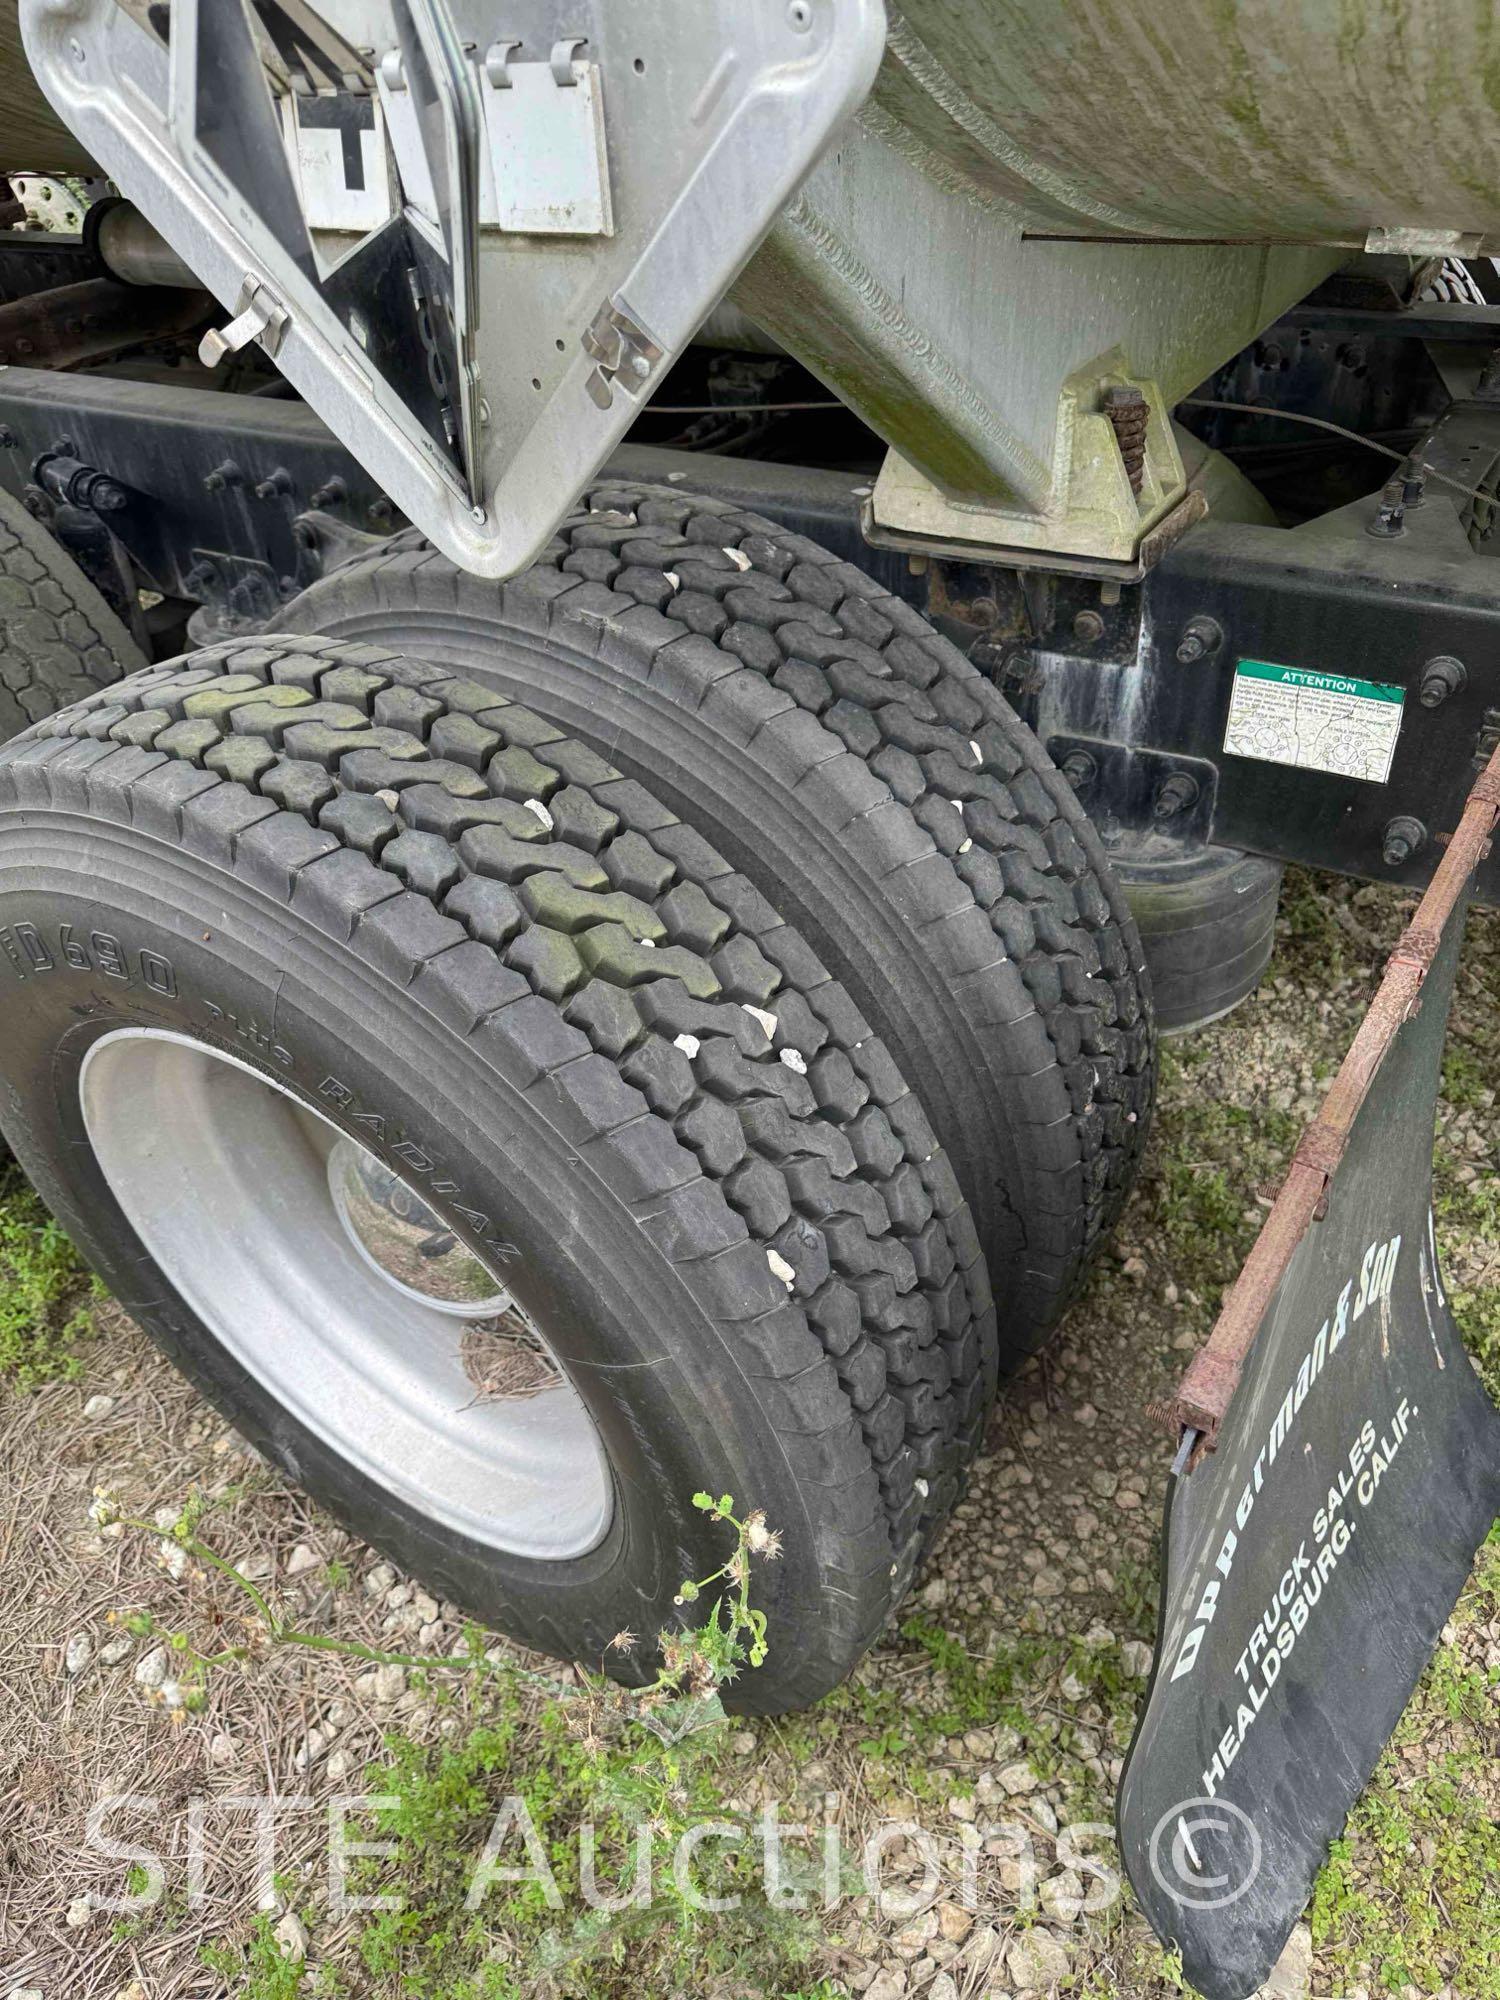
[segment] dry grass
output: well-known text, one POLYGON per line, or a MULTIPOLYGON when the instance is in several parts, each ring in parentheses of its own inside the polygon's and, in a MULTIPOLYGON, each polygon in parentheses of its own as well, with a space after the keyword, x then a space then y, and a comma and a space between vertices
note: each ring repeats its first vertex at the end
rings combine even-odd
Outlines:
MULTIPOLYGON (((0 1995, 35 1987, 49 2000, 172 2000, 250 1990, 203 1965, 201 1946, 246 1934, 255 1878, 249 1824, 209 1814, 205 1901, 190 1909, 183 1897, 189 1802, 255 1792, 326 1799, 358 1788, 359 1773, 389 1731, 419 1743, 461 1742, 479 1710, 462 1684, 452 1707, 392 1677, 375 1688, 362 1662, 286 1651, 208 1676, 197 1712, 167 1706, 133 1679, 153 1641, 130 1637, 118 1614, 145 1611, 204 1640, 240 1632, 240 1594, 192 1564, 174 1578, 152 1537, 103 1530, 88 1518, 94 1487, 106 1484, 141 1519, 170 1518, 193 1489, 215 1501, 206 1535, 304 1624, 369 1645, 447 1652, 461 1637, 455 1608, 430 1605, 260 1463, 111 1306, 103 1306, 81 1378, 0 1399, 0 1930, 0 1995), (95 1799, 128 1792, 155 1800, 158 1818, 119 1813, 109 1830, 129 1842, 132 1827, 167 1860, 167 1901, 145 1922, 67 1921, 84 1897, 119 1895, 127 1866, 90 1849, 84 1823, 95 1799), (69 1674, 64 1654, 79 1634, 93 1647, 88 1664, 69 1674), (124 1658, 104 1665, 100 1649, 124 1640, 124 1658)), ((1280 1155, 1282 1123, 1304 1117, 1370 991, 1369 938, 1392 941, 1403 911, 1400 898, 1302 882, 1290 903, 1274 979, 1253 1003, 1172 1058, 1152 1160, 1111 1254, 1053 1352, 1012 1387, 996 1416, 971 1491, 895 1633, 844 1690, 814 1712, 732 1734, 718 1781, 731 1804, 835 1795, 834 1816, 854 1846, 877 1821, 906 1814, 930 1830, 948 1868, 961 1862, 964 1801, 1019 1759, 1037 1782, 995 1812, 1032 1825, 1044 1876, 1061 1879, 1049 1819, 1107 1811, 1139 1684, 1138 1644, 1151 1633, 1154 1542, 1169 1453, 1141 1413, 1179 1372, 1255 1224, 1254 1184, 1280 1155), (1225 1105, 1245 1108, 1253 1124, 1226 1137, 1215 1118, 1225 1105), (1343 939, 1344 967, 1326 972, 1333 940, 1343 939)), ((1449 1272, 1479 1338, 1500 1301, 1493 1190, 1500 916, 1476 919, 1453 1030, 1460 1061, 1440 1149, 1449 1272)), ((981 1861, 995 1909, 963 1932, 945 1883, 915 1920, 848 1905, 828 1921, 802 1990, 825 1995, 864 1987, 879 1967, 890 1992, 1011 1993, 1006 1954, 1019 1929, 1002 1855, 981 1861)), ((394 2000, 398 1989, 364 1975, 353 1950, 362 1919, 322 1914, 322 1816, 316 1809, 283 1815, 276 1861, 292 1902, 313 1912, 311 1964, 344 1968, 349 1993, 394 2000)), ((1044 1907, 1047 1928, 1068 1946, 1075 1992, 1151 2000, 1173 1988, 1135 1913, 1076 1926, 1044 1907)), ((1378 1886, 1355 1836, 1350 1881, 1371 1907, 1322 1945, 1314 1992, 1378 1984, 1378 1886)), ((1493 1691, 1500 1658, 1500 1606, 1477 1590, 1443 1669, 1493 1691)), ((1418 1778, 1436 1757, 1494 1755, 1494 1720, 1459 1707, 1397 1752, 1418 1778)), ((540 1693, 523 1696, 515 1759, 540 1771, 553 1756, 540 1693)), ((752 1965, 731 1992, 759 1992, 752 1965)), ((684 1961, 682 1992, 702 1990, 684 1961)))

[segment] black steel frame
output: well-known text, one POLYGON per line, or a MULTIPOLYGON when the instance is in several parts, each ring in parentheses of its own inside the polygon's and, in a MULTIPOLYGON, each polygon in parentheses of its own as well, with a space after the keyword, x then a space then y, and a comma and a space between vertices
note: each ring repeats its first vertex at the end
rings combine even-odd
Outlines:
MULTIPOLYGON (((1427 882, 1479 765, 1500 737, 1500 563, 1474 550, 1461 522, 1464 504, 1433 487, 1396 537, 1371 536, 1374 503, 1297 531, 1209 522, 1189 532, 1138 587, 1120 588, 872 550, 859 533, 862 483, 855 474, 627 445, 609 469, 734 501, 820 540, 923 609, 1007 690, 1079 783, 1084 804, 1101 820, 1193 846, 1208 840, 1362 877, 1418 885, 1427 882), (1235 665, 1242 656, 1382 681, 1407 691, 1391 779, 1383 785, 1225 755, 1221 747, 1235 665), (1422 687, 1436 658, 1458 660, 1463 670, 1435 707, 1424 706, 1422 687), (1398 860, 1392 822, 1417 830, 1398 860)), ((0 481, 69 542, 95 541, 102 524, 163 596, 201 603, 229 627, 263 622, 352 547, 401 525, 388 500, 309 408, 296 400, 126 379, 117 374, 0 370, 0 481)), ((1477 875, 1480 899, 1500 902, 1500 856, 1490 855, 1477 875)), ((1500 416, 1468 412, 1483 444, 1500 416)))

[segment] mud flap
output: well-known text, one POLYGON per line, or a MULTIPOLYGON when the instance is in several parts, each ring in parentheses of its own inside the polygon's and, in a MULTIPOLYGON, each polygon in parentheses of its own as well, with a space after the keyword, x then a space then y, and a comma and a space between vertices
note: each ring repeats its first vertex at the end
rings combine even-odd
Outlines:
POLYGON ((1442 1285, 1431 1219, 1431 1145, 1442 1058, 1473 862, 1500 811, 1500 756, 1480 781, 1439 875, 1396 954, 1321 1118, 1304 1138, 1283 1191, 1210 1340, 1165 1413, 1182 1439, 1166 1507, 1162 1610, 1153 1678, 1120 1786, 1118 1821, 1123 1863, 1157 1936, 1180 1949, 1186 1977, 1207 2000, 1243 2000, 1263 1983, 1302 1911, 1316 1872, 1419 1679, 1500 1505, 1500 1419, 1466 1355, 1442 1285))

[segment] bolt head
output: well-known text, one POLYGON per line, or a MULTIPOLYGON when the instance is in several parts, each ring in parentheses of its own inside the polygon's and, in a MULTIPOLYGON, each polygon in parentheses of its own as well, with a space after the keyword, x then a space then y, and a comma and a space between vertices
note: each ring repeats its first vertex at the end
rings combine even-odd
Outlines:
POLYGON ((1098 611, 1090 609, 1082 609, 1074 616, 1072 629, 1075 637, 1086 643, 1094 643, 1103 636, 1106 623, 1098 611))
POLYGON ((1177 646, 1175 657, 1179 664, 1191 665, 1203 658, 1207 649, 1201 636, 1189 631, 1182 638, 1177 646))

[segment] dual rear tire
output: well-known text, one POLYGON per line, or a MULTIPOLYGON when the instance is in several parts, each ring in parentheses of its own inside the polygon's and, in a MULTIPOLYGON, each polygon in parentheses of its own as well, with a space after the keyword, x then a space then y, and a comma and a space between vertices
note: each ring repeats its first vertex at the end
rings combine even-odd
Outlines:
POLYGON ((1129 1187, 1150 1112, 1153 1037, 1138 936, 1071 792, 994 691, 914 614, 809 542, 680 494, 607 487, 521 579, 483 587, 405 539, 306 595, 286 622, 382 643, 277 633, 139 672, 0 748, 0 967, 7 1032, 0 1119, 28 1173, 116 1294, 241 1429, 350 1524, 440 1591, 534 1648, 642 1676, 681 1579, 718 1567, 724 1534, 691 1505, 700 1488, 764 1510, 784 1552, 756 1575, 771 1654, 732 1691, 744 1711, 801 1706, 834 1685, 875 1639, 961 1490, 997 1382, 1053 1325, 1129 1187))
POLYGON ((465 575, 412 534, 345 565, 293 602, 278 621, 284 630, 384 643, 449 664, 583 737, 697 828, 809 938, 901 1061, 948 1151, 979 1228, 1000 1310, 1001 1367, 1012 1370, 1040 1345, 1065 1310, 1132 1185, 1147 1134, 1155 1077, 1149 987, 1137 929, 1072 789, 994 688, 915 611, 813 542, 723 504, 611 480, 599 483, 532 568, 500 587, 465 575))
POLYGON ((591 751, 489 689, 372 649, 286 641, 223 647, 136 675, 0 750, 0 892, 7 1133, 33 1181, 122 1302, 251 1439, 353 1525, 442 1592, 535 1648, 640 1674, 680 1581, 723 1561, 722 1533, 690 1504, 702 1487, 765 1510, 785 1549, 756 1579, 773 1650, 735 1692, 745 1710, 805 1704, 836 1683, 876 1636, 957 1492, 994 1380, 994 1319, 979 1245, 946 1157, 890 1053, 811 949, 703 839, 591 751), (326 1190, 329 1161, 346 1140, 411 1192, 517 1306, 550 1374, 489 1395, 466 1367, 461 1320, 411 1309, 346 1235, 326 1190), (339 1311, 372 1329, 361 1356, 341 1341, 339 1311), (492 1447, 515 1468, 511 1498, 484 1466, 492 1447), (621 1631, 645 1637, 639 1654, 610 1649, 621 1631))

